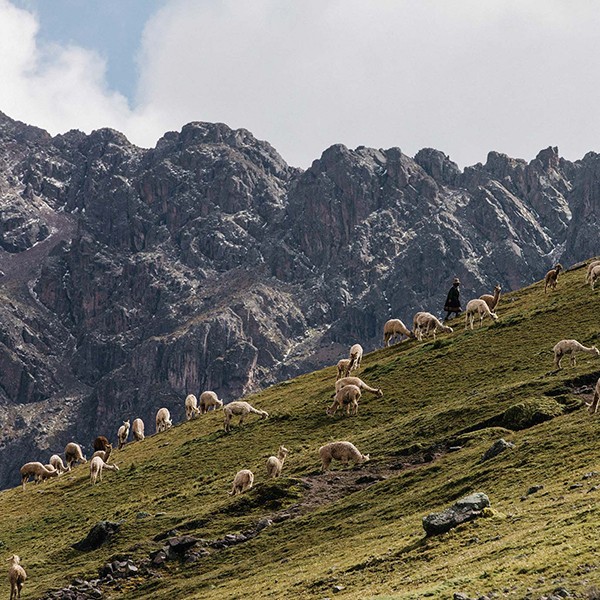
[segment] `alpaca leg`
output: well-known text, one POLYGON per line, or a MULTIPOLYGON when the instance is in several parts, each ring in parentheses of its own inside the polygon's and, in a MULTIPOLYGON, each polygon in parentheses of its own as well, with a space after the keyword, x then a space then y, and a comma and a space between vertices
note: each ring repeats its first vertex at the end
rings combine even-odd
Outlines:
POLYGON ((576 367, 576 357, 575 353, 571 353, 571 363, 572 367, 576 367))
POLYGON ((561 365, 562 357, 563 357, 562 353, 559 353, 555 354, 555 364, 557 368, 557 369, 561 369, 561 365))

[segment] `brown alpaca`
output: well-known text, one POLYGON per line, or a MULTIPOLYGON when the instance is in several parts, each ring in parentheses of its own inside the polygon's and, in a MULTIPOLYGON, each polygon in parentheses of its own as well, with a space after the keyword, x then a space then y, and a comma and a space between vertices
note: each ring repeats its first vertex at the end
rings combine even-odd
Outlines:
POLYGON ((559 274, 563 268, 561 264, 557 264, 554 268, 547 272, 545 276, 545 283, 544 292, 547 293, 548 286, 555 291, 559 274))
POLYGON ((497 284, 494 289, 494 295, 487 294, 481 295, 479 299, 484 300, 488 305, 491 311, 495 311, 494 310, 498 304, 500 296, 501 288, 500 284, 497 284))

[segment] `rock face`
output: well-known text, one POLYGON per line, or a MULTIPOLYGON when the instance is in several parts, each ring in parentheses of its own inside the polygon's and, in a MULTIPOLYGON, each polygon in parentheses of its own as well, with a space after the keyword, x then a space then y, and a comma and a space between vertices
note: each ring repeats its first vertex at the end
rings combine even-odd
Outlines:
POLYGON ((358 340, 367 351, 381 345, 381 326, 390 317, 410 322, 414 310, 440 310, 453 275, 462 278, 464 302, 501 284, 506 291, 540 278, 554 261, 579 261, 594 253, 598 232, 600 161, 591 153, 574 164, 560 158, 556 148, 545 149, 530 163, 492 152, 485 163, 461 170, 442 152, 424 148, 412 159, 396 148, 385 150, 332 146, 305 172, 288 166, 271 146, 242 129, 234 131, 222 124, 191 123, 178 132, 167 132, 152 150, 137 149, 120 133, 105 128, 86 135, 75 130, 55 137, 0 114, 0 267, 3 297, 0 306, 0 486, 18 484, 18 467, 26 460, 45 460, 73 439, 88 448, 98 434, 113 438, 122 419, 139 417, 152 424, 157 408, 167 405, 176 422, 182 420, 184 395, 212 389, 227 401, 287 377, 335 362, 358 340))

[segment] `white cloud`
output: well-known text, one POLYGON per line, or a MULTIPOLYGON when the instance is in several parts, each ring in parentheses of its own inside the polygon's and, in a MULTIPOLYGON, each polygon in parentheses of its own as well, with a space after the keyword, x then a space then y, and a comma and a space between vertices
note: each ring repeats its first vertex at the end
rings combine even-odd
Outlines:
POLYGON ((124 97, 106 88, 103 62, 96 54, 78 47, 40 47, 36 40, 37 23, 29 13, 15 9, 7 0, 0 0, 0 109, 11 116, 45 128, 54 133, 74 127, 87 130, 107 125, 119 129, 139 145, 153 145, 166 129, 177 129, 191 120, 223 121, 233 127, 244 127, 273 144, 291 164, 306 166, 330 144, 398 146, 411 155, 425 145, 439 148, 463 165, 485 160, 486 152, 493 149, 529 159, 547 145, 559 145, 563 155, 573 159, 598 146, 600 85, 595 76, 600 66, 600 55, 597 51, 600 14, 593 3, 564 0, 371 0, 251 0, 171 0, 147 22, 139 59, 140 81, 132 109, 124 97))
POLYGON ((74 46, 47 45, 42 47, 37 43, 38 22, 31 13, 14 7, 6 0, 0 0, 0 97, 0 109, 11 117, 46 129, 53 133, 62 132, 72 128, 79 128, 87 131, 104 126, 126 129, 131 115, 127 101, 123 96, 106 88, 105 77, 105 64, 96 53, 74 46))

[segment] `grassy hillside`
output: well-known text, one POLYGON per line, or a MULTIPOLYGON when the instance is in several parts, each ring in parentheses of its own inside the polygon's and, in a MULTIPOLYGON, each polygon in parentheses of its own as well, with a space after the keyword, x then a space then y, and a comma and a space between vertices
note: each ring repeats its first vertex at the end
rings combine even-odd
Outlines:
POLYGON ((251 528, 263 517, 289 514, 246 543, 214 550, 189 567, 174 560, 157 570, 161 577, 126 579, 119 589, 105 587, 106 597, 166 599, 200 597, 207 599, 260 598, 325 598, 340 586, 335 598, 447 598, 459 590, 473 596, 496 591, 499 597, 538 597, 561 586, 585 598, 600 580, 597 526, 600 521, 600 474, 584 479, 584 474, 600 470, 600 414, 591 418, 581 404, 592 397, 588 387, 600 376, 600 358, 582 353, 574 370, 565 358, 562 371, 553 372, 551 348, 558 339, 573 337, 589 346, 600 341, 600 296, 583 285, 584 271, 580 269, 562 275, 556 292, 545 296, 539 283, 501 298, 498 323, 465 333, 462 320, 454 323, 456 332, 426 343, 410 341, 366 355, 360 375, 367 383, 385 390, 383 399, 364 394, 358 416, 325 415, 336 376, 332 367, 277 385, 248 399, 272 415, 264 422, 252 415, 245 426, 223 434, 221 413, 210 414, 128 446, 114 456, 121 472, 105 472, 102 485, 89 486, 87 465, 56 480, 0 493, 0 539, 4 554, 19 553, 30 577, 23 598, 34 598, 77 577, 96 578, 99 567, 115 555, 140 560, 162 545, 151 538, 172 528, 210 541, 251 528), (492 503, 493 515, 464 525, 444 535, 424 539, 421 518, 474 491, 486 492, 492 503), (352 440, 372 461, 355 469, 319 474, 318 447, 329 440, 352 440), (69 548, 101 519, 124 520, 120 533, 99 550, 82 553, 69 548), (281 480, 265 482, 265 460, 282 443, 291 450, 281 480), (239 468, 251 468, 256 474, 255 489, 234 499, 226 494, 239 468), (481 464, 481 455, 500 436, 515 443, 517 448, 481 464), (532 405, 556 418, 523 429, 532 405), (545 486, 535 494, 525 495, 533 485, 545 486), (508 409, 525 401, 525 410, 508 409))

